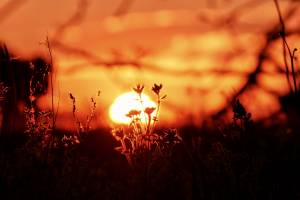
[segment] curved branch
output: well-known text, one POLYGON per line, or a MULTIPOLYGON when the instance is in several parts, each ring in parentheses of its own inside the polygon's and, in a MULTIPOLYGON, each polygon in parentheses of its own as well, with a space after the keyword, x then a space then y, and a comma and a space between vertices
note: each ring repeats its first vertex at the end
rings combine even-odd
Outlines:
POLYGON ((54 40, 58 40, 55 38, 58 38, 62 36, 67 30, 69 28, 76 25, 80 24, 84 19, 87 13, 87 12, 89 5, 89 0, 78 0, 77 7, 74 13, 62 24, 57 28, 55 33, 54 40))
MULTIPOLYGON (((227 111, 230 107, 233 101, 246 91, 249 88, 257 84, 257 77, 262 71, 262 65, 266 59, 267 57, 267 53, 272 44, 276 41, 281 37, 278 30, 280 30, 281 25, 280 21, 268 31, 265 33, 266 41, 265 45, 262 47, 258 54, 258 58, 254 71, 249 74, 246 82, 236 93, 232 95, 230 102, 222 108, 215 114, 211 117, 215 119, 220 117, 227 112, 227 111)), ((298 10, 298 6, 290 6, 285 17, 283 18, 286 20, 290 19, 296 12, 298 10)))

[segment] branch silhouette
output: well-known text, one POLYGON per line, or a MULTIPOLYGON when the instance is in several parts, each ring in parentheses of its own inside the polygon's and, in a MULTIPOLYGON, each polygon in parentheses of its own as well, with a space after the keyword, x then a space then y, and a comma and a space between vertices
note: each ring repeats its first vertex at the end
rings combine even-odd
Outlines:
MULTIPOLYGON (((257 85, 257 77, 261 72, 262 74, 262 65, 268 58, 268 52, 274 42, 281 38, 280 31, 282 28, 282 24, 283 23, 279 22, 263 35, 265 35, 265 40, 266 40, 265 44, 258 53, 256 65, 254 71, 249 74, 246 82, 240 88, 235 94, 233 94, 229 103, 222 108, 215 114, 211 117, 215 118, 218 118, 222 116, 230 107, 233 101, 246 91, 248 89, 253 86, 257 85)), ((288 9, 287 8, 286 15, 282 18, 285 22, 286 21, 290 20, 298 10, 300 6, 292 4, 291 4, 288 9)), ((294 32, 288 32, 290 33, 285 33, 285 36, 294 34, 298 34, 294 32)))
MULTIPOLYGON (((218 117, 224 114, 231 106, 231 102, 252 87, 259 87, 257 80, 257 76, 263 73, 272 73, 263 71, 262 68, 263 64, 267 61, 275 62, 269 53, 271 48, 281 37, 280 32, 284 32, 285 37, 291 36, 300 33, 300 28, 286 29, 283 25, 283 21, 287 22, 292 19, 299 10, 299 2, 290 0, 284 15, 278 12, 280 20, 274 26, 270 25, 262 28, 265 42, 256 55, 257 60, 253 71, 249 72, 241 72, 230 70, 230 65, 225 63, 224 69, 217 67, 213 70, 197 70, 193 69, 183 70, 179 70, 174 67, 169 66, 165 67, 146 62, 139 58, 127 58, 119 57, 114 59, 108 60, 103 59, 89 50, 73 47, 60 41, 58 36, 63 34, 69 27, 80 24, 83 20, 86 14, 88 6, 88 1, 84 0, 79 0, 78 3, 77 9, 73 15, 63 24, 57 29, 56 36, 52 42, 53 47, 62 53, 78 57, 83 59, 83 64, 70 66, 67 73, 73 73, 85 66, 87 63, 96 66, 107 68, 117 68, 128 67, 130 66, 137 69, 166 75, 175 77, 180 76, 201 77, 211 73, 212 74, 220 75, 229 74, 244 76, 246 79, 245 83, 236 90, 228 104, 221 108, 222 109, 212 117, 218 117)), ((267 2, 255 0, 254 1, 247 1, 238 5, 232 9, 226 15, 216 19, 204 21, 201 21, 210 24, 214 29, 227 28, 230 32, 232 27, 236 27, 237 31, 241 28, 244 29, 246 25, 238 21, 243 15, 267 2)), ((133 2, 133 0, 123 0, 114 14, 118 16, 126 13, 133 2)), ((286 78, 290 76, 290 72, 284 71, 281 69, 279 64, 276 64, 277 68, 277 73, 286 74, 286 78)), ((239 56, 239 53, 232 56, 235 57, 239 56)), ((228 57, 229 60, 233 58, 228 57)))
POLYGON ((57 28, 54 36, 54 40, 59 40, 59 39, 70 27, 78 25, 85 19, 88 10, 89 4, 89 0, 78 0, 76 9, 74 13, 63 23, 57 28))

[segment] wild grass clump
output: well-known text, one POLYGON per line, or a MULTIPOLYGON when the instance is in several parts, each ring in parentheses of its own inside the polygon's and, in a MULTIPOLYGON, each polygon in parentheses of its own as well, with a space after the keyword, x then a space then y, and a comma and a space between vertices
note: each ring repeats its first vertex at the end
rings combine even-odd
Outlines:
POLYGON ((5 86, 4 83, 0 82, 0 101, 5 99, 5 97, 8 91, 8 87, 5 86))
POLYGON ((25 123, 24 132, 28 139, 26 143, 23 148, 24 152, 28 153, 28 155, 35 155, 35 159, 47 162, 49 153, 53 148, 53 147, 57 146, 57 142, 59 139, 55 136, 53 120, 55 116, 52 110, 43 110, 39 108, 36 103, 39 94, 45 90, 45 83, 47 82, 48 76, 51 72, 50 71, 50 66, 46 64, 46 67, 36 66, 31 63, 30 66, 31 73, 31 77, 29 81, 29 92, 28 99, 23 112, 25 117, 24 121, 25 123))
POLYGON ((86 117, 85 121, 82 122, 79 118, 78 115, 78 110, 76 104, 76 100, 75 96, 71 93, 69 93, 69 96, 72 102, 72 115, 75 123, 76 129, 76 133, 77 137, 79 137, 90 132, 91 128, 91 123, 96 117, 97 100, 95 99, 99 97, 101 92, 99 90, 96 98, 92 97, 90 99, 90 111, 88 115, 86 117))
MULTIPOLYGON (((25 106, 24 110, 25 118, 25 133, 30 135, 31 136, 37 136, 46 135, 52 130, 52 126, 51 121, 53 116, 53 112, 50 110, 41 110, 37 107, 36 102, 37 97, 36 95, 37 91, 42 90, 43 85, 41 84, 47 76, 48 70, 46 69, 43 73, 42 80, 38 81, 34 81, 38 78, 33 75, 31 77, 29 84, 29 105, 25 106)), ((31 70, 35 70, 35 66, 32 65, 31 70)))
POLYGON ((144 89, 143 85, 138 84, 138 85, 132 89, 138 94, 138 100, 141 105, 142 110, 131 110, 126 116, 130 118, 130 122, 127 127, 115 128, 112 130, 112 134, 115 138, 115 139, 121 143, 121 146, 117 147, 116 149, 126 156, 128 163, 132 166, 139 164, 142 164, 138 162, 148 162, 158 156, 166 156, 170 154, 173 147, 177 144, 181 142, 181 138, 178 134, 176 129, 172 129, 156 130, 156 124, 158 121, 158 117, 160 109, 161 103, 166 97, 166 95, 161 95, 162 84, 154 84, 152 88, 153 93, 156 95, 156 107, 145 107, 143 102, 142 95, 144 89))

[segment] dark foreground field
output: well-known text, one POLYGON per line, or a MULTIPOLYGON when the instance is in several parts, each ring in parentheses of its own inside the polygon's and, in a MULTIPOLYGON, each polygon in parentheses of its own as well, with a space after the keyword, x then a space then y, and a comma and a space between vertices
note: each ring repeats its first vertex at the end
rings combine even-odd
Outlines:
MULTIPOLYGON (((81 138, 81 143, 67 146, 59 145, 50 149, 39 143, 37 138, 18 134, 11 136, 1 137, 0 162, 0 199, 7 199, 300 199, 300 129, 294 119, 288 119, 283 123, 279 122, 266 126, 259 122, 250 123, 242 127, 232 122, 227 124, 217 125, 212 128, 204 127, 200 129, 192 126, 182 127, 179 132, 183 140, 169 151, 168 155, 151 157, 148 162, 138 161, 133 165, 129 165, 124 155, 115 150, 118 144, 108 129, 93 131, 81 138)), ((61 131, 56 131, 57 135, 65 134, 61 131)))

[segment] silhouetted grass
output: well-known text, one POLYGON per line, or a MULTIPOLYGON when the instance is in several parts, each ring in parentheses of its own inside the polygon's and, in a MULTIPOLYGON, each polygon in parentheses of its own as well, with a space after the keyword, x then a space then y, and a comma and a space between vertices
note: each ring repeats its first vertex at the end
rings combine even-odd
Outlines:
MULTIPOLYGON (((151 127, 158 118, 154 116, 150 123, 140 124, 141 129, 133 129, 132 135, 144 135, 162 139, 154 141, 141 138, 136 141, 129 137, 130 144, 141 142, 141 146, 122 147, 122 154, 115 150, 125 133, 116 133, 112 135, 108 129, 89 130, 89 134, 83 134, 80 138, 80 143, 67 143, 70 136, 64 131, 56 130, 53 134, 51 149, 47 145, 46 128, 41 124, 37 124, 37 129, 29 129, 24 133, 17 133, 1 142, 0 161, 0 196, 4 199, 296 199, 300 197, 299 187, 300 147, 299 126, 290 124, 291 120, 299 119, 299 115, 286 113, 287 123, 273 123, 269 126, 253 121, 250 114, 239 100, 235 100, 232 106, 232 120, 225 124, 215 121, 212 125, 199 128, 192 126, 180 127, 174 135, 171 129, 156 129, 151 127), (172 145, 170 134, 176 137, 177 132, 181 138, 170 148, 161 145, 172 145), (128 154, 133 162, 129 162, 123 154, 128 154)), ((138 111, 131 116, 133 120, 128 130, 139 127, 140 120, 138 111)), ((48 118, 44 112, 34 115, 34 117, 48 118)), ((291 103, 289 109, 295 109, 291 103)), ((30 116, 27 120, 33 120, 30 116)))

